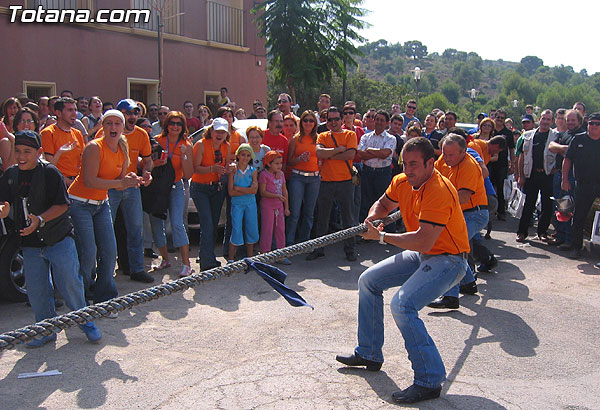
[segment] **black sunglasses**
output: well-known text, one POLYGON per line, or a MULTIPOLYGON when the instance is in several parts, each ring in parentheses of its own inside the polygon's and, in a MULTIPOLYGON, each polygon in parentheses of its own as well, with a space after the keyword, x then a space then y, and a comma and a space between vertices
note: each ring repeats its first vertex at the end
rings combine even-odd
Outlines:
POLYGON ((329 122, 340 121, 341 119, 341 117, 335 117, 333 118, 327 118, 327 122, 329 122))

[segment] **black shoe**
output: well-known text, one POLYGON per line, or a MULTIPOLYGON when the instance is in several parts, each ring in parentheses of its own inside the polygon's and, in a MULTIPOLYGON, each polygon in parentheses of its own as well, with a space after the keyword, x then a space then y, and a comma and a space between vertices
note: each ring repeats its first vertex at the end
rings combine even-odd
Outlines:
POLYGON ((527 240, 527 235, 525 234, 520 233, 518 234, 517 235, 516 242, 523 243, 525 243, 527 240))
POLYGON ((547 242, 547 244, 550 246, 559 246, 563 244, 564 244, 565 241, 561 239, 552 239, 547 242))
POLYGON ((573 248, 569 253, 567 256, 570 259, 575 259, 573 260, 580 259, 581 257, 582 252, 581 249, 577 249, 573 248))
POLYGON ((346 260, 352 262, 357 260, 357 257, 355 252, 346 252, 346 260))
POLYGON ((152 276, 145 272, 141 271, 142 272, 137 272, 131 273, 130 278, 131 276, 131 280, 140 282, 145 283, 151 283, 155 280, 152 276))
POLYGON ((146 257, 154 259, 158 258, 160 256, 151 248, 145 248, 144 251, 144 257, 146 257))
POLYGON ((497 219, 500 221, 506 221, 506 217, 505 214, 497 214, 497 219))
POLYGON ((325 255, 323 250, 314 249, 311 253, 306 256, 306 260, 311 261, 316 259, 320 257, 324 257, 325 255))
POLYGON ((362 358, 358 354, 354 353, 353 355, 347 356, 337 355, 336 358, 337 361, 344 364, 348 366, 366 366, 366 370, 371 371, 379 371, 382 366, 382 362, 377 362, 362 358))
POLYGON ((546 232, 541 234, 537 234, 537 238, 542 241, 548 243, 551 239, 546 232))
POLYGON ((392 394, 392 398, 396 403, 400 403, 405 404, 414 403, 439 397, 441 392, 441 386, 436 388, 428 388, 414 384, 406 389, 392 394))
POLYGON ((459 285, 460 293, 464 294, 473 295, 477 293, 477 286, 476 281, 474 281, 463 285, 459 285))
POLYGON ((491 272, 498 264, 498 259, 493 256, 491 256, 491 257, 487 263, 482 264, 478 266, 477 271, 480 272, 491 272))
POLYGON ((448 296, 444 296, 440 298, 429 304, 428 303, 428 307, 439 309, 458 309, 459 307, 459 298, 457 297, 448 296))
POLYGON ((486 240, 490 240, 491 238, 491 237, 490 233, 486 233, 484 237, 486 240))
POLYGON ((572 244, 568 243, 564 243, 558 246, 558 248, 559 250, 564 251, 571 251, 573 248, 572 244))

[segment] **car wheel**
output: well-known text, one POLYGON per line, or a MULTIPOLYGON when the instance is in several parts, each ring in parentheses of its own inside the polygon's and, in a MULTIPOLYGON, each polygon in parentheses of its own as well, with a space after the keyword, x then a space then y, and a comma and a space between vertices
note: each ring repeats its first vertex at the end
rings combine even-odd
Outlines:
POLYGON ((21 302, 27 300, 24 271, 23 266, 23 258, 20 248, 16 245, 16 241, 5 237, 2 246, 0 253, 0 298, 13 302, 21 302))

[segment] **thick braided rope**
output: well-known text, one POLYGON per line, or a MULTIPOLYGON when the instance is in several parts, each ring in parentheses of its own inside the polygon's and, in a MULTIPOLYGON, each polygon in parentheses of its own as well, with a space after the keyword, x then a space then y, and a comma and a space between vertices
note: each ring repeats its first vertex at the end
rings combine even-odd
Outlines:
MULTIPOLYGON (((81 325, 109 315, 113 312, 118 312, 177 292, 181 292, 207 281, 234 274, 246 272, 248 266, 245 261, 241 260, 223 267, 218 267, 182 278, 138 291, 103 302, 92 305, 18 329, 0 334, 0 351, 14 348, 18 344, 24 343, 40 335, 46 336, 77 325, 81 325)), ((296 255, 305 253, 338 242, 366 231, 367 227, 363 224, 304 242, 249 258, 250 260, 266 263, 272 263, 296 255)), ((386 225, 396 221, 400 218, 400 213, 396 212, 375 223, 376 225, 382 223, 386 225)))

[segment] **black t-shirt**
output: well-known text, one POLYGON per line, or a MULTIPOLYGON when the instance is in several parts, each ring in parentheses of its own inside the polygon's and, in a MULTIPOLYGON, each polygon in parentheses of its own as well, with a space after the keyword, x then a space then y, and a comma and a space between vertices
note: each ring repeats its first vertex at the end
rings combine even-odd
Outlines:
POLYGON ((537 169, 544 169, 544 151, 548 137, 550 131, 543 132, 537 131, 533 138, 533 150, 532 155, 533 163, 532 165, 534 170, 537 169))
POLYGON ((570 143, 567 151, 565 157, 570 159, 574 165, 574 170, 575 178, 578 183, 600 183, 600 140, 594 140, 587 134, 577 134, 570 143))
MULTIPOLYGON (((58 169, 51 165, 44 167, 45 171, 45 178, 44 182, 45 198, 44 211, 55 205, 59 205, 68 204, 68 200, 66 188, 62 175, 58 169)), ((21 222, 25 220, 22 203, 14 204, 14 198, 11 198, 11 190, 8 181, 8 177, 9 173, 7 171, 0 179, 0 201, 7 201, 17 213, 16 218, 20 218, 21 222)), ((19 170, 19 186, 18 190, 19 194, 19 201, 28 197, 35 169, 25 171, 19 170)), ((22 247, 40 247, 44 246, 38 237, 37 232, 33 233, 22 238, 22 247)), ((26 226, 23 222, 21 226, 26 226)))
POLYGON ((505 137, 507 148, 506 150, 503 150, 498 153, 498 161, 489 163, 489 166, 501 168, 508 168, 508 160, 509 150, 515 148, 515 144, 513 135, 512 131, 505 127, 502 130, 498 131, 494 128, 494 136, 501 135, 505 137))

